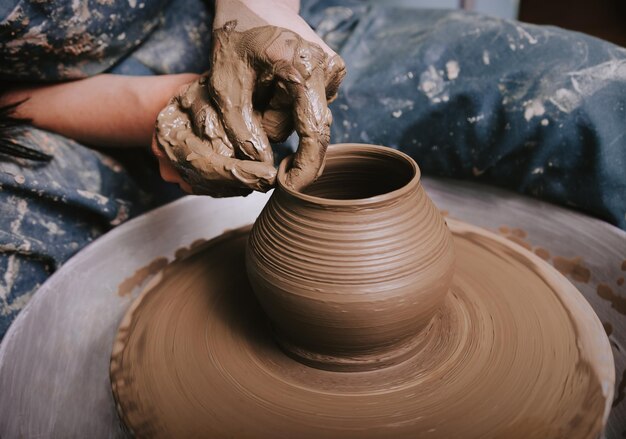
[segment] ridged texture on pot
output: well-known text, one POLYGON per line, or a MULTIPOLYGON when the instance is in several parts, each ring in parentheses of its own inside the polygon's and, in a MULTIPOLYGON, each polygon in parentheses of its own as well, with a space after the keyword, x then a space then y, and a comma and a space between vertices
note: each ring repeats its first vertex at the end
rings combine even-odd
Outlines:
MULTIPOLYGON (((454 252, 450 233, 442 217, 419 183, 419 171, 410 158, 390 149, 360 145, 339 145, 330 148, 325 172, 304 196, 279 186, 256 222, 250 235, 246 257, 248 276, 259 301, 273 323, 278 339, 287 351, 307 363, 324 368, 340 370, 354 370, 381 367, 400 361, 412 353, 417 335, 430 321, 443 302, 450 286, 454 264, 454 252), (345 199, 359 194, 374 194, 366 199, 345 199), (386 189, 392 189, 389 193, 375 194, 386 189)), ((285 167, 283 162, 279 178, 285 167)))

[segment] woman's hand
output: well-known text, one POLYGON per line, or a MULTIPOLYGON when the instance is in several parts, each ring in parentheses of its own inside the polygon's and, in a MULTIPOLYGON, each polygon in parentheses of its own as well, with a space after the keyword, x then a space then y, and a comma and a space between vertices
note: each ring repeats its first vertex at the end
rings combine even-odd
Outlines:
POLYGON ((287 0, 246 1, 218 0, 214 25, 212 57, 212 69, 209 75, 208 90, 218 112, 227 136, 235 151, 236 157, 270 163, 272 156, 269 141, 283 141, 295 129, 300 138, 299 146, 285 183, 295 188, 299 188, 311 182, 321 173, 329 140, 332 117, 327 105, 336 95, 339 85, 345 74, 344 62, 312 30, 297 13, 298 2, 287 0))
POLYGON ((191 193, 209 195, 216 197, 246 195, 253 190, 266 191, 274 185, 276 174, 272 155, 261 161, 236 158, 235 151, 211 102, 208 92, 206 75, 191 83, 182 87, 159 114, 152 148, 161 165, 161 175, 167 181, 179 183, 182 189, 191 193))

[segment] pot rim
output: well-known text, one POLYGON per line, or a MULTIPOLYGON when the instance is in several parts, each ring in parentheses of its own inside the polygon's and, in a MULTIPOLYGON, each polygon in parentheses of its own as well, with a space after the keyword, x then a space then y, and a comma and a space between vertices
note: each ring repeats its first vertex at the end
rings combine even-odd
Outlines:
POLYGON ((419 167, 413 158, 405 153, 389 147, 379 145, 358 143, 339 143, 329 145, 327 151, 327 156, 336 152, 342 152, 347 153, 352 152, 356 149, 361 151, 368 150, 379 155, 402 160, 411 167, 413 175, 404 185, 397 189, 367 198, 341 199, 334 199, 321 197, 305 194, 286 185, 284 180, 286 179, 287 167, 292 161, 294 156, 293 154, 283 159, 279 166, 277 178, 277 187, 282 191, 300 200, 319 205, 342 206, 365 206, 395 199, 415 190, 420 184, 421 173, 419 167))

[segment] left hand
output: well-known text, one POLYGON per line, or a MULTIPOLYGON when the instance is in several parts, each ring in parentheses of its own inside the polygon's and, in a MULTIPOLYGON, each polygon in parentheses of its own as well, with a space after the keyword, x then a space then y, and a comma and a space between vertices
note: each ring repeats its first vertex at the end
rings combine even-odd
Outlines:
POLYGON ((266 191, 274 185, 276 175, 272 155, 264 161, 242 160, 235 157, 235 151, 226 134, 219 118, 210 101, 207 90, 207 76, 202 76, 197 80, 180 88, 178 92, 159 114, 152 149, 161 166, 161 175, 167 181, 178 183, 182 189, 190 193, 201 194, 217 197, 246 195, 253 190, 266 191))

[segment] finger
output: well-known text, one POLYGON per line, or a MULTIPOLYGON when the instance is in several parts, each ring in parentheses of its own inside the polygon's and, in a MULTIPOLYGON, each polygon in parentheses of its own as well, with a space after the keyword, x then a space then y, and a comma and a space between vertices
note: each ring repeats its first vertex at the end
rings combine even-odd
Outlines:
POLYGON ((299 146, 290 169, 287 174, 285 183, 293 188, 298 190, 313 182, 322 171, 330 136, 330 125, 332 121, 332 116, 327 106, 325 86, 324 70, 320 68, 314 71, 308 81, 303 84, 290 84, 294 100, 293 112, 295 129, 299 137, 299 146))
POLYGON ((326 91, 326 98, 328 103, 332 102, 337 96, 338 90, 340 85, 347 73, 345 64, 343 60, 339 55, 334 55, 329 61, 326 68, 326 81, 325 85, 326 91))
POLYGON ((158 160, 160 173, 161 176, 164 181, 176 184, 185 192, 189 194, 193 194, 194 193, 193 189, 190 184, 183 180, 183 179, 178 172, 167 159, 162 158, 158 160))
POLYGON ((264 112, 262 116, 262 126, 271 142, 284 142, 290 136, 294 129, 293 115, 290 112, 282 110, 273 110, 271 109, 264 112))
MULTIPOLYGON (((187 176, 194 181, 194 193, 209 193, 214 196, 219 196, 237 189, 246 191, 255 190, 265 192, 275 185, 276 169, 268 163, 248 160, 242 160, 210 152, 206 155, 190 154, 187 158, 192 170, 187 176)), ((198 138, 190 137, 185 142, 191 149, 195 149, 194 143, 202 140, 198 138)))
MULTIPOLYGON (((216 131, 209 138, 202 138, 196 135, 189 125, 189 116, 173 103, 161 112, 157 121, 156 145, 161 157, 161 161, 165 163, 162 170, 167 178, 177 182, 176 178, 177 174, 188 184, 183 188, 193 188, 193 193, 215 196, 223 196, 246 195, 252 190, 266 191, 275 184, 276 170, 271 164, 246 160, 237 160, 233 157, 215 151, 232 152, 224 145, 218 144, 225 136, 219 132, 220 128, 215 126, 216 131), (173 173, 169 167, 174 168, 173 173)), ((211 106, 204 108, 208 121, 216 118, 215 111, 211 106)))
POLYGON ((160 175, 164 181, 177 184, 185 192, 191 194, 193 191, 190 185, 184 181, 180 174, 176 170, 167 157, 159 148, 157 144, 156 135, 153 134, 151 149, 158 162, 160 175))
POLYGON ((293 103, 293 97, 289 95, 287 88, 283 80, 278 80, 274 85, 271 98, 266 109, 262 115, 262 126, 271 142, 283 142, 291 135, 294 129, 293 114, 292 115, 293 103))
POLYGON ((269 141, 260 124, 260 118, 256 117, 253 110, 252 99, 255 76, 254 69, 243 60, 236 57, 226 51, 224 42, 219 40, 230 37, 226 34, 219 34, 214 44, 212 69, 208 86, 208 91, 220 114, 226 133, 239 157, 269 163, 273 162, 273 156, 269 141))

